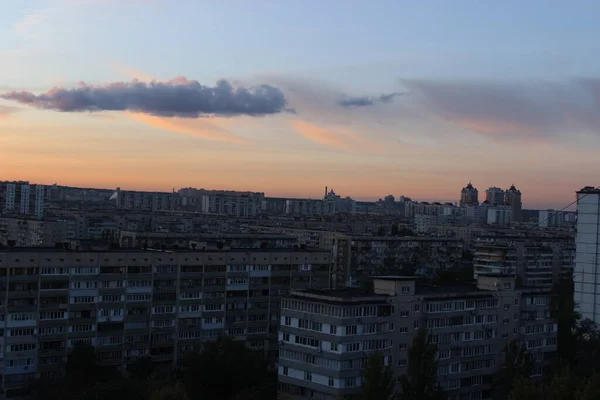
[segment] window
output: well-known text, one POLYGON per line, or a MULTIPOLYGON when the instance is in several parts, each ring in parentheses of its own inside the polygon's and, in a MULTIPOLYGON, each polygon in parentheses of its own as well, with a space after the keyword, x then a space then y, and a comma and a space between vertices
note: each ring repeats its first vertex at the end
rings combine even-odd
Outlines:
POLYGON ((402 294, 406 294, 410 293, 410 286, 403 286, 401 290, 402 290, 402 294))
POLYGON ((437 355, 439 360, 440 359, 449 359, 450 357, 450 350, 448 349, 444 349, 442 350, 438 350, 437 355))
POLYGON ((34 314, 32 313, 16 313, 12 314, 9 314, 9 321, 24 321, 33 320, 34 318, 34 314))
POLYGON ((72 296, 71 299, 71 304, 80 304, 95 303, 96 301, 96 297, 94 296, 72 296))
POLYGON ((400 344, 399 345, 399 350, 402 351, 406 350, 407 348, 407 344, 402 343, 400 344))
POLYGON ((329 329, 329 333, 333 335, 337 335, 337 325, 330 325, 329 329))
POLYGON ((91 324, 87 324, 83 325, 75 325, 68 327, 70 328, 69 331, 72 332, 90 332, 94 330, 94 326, 91 324))
POLYGON ((410 316, 409 311, 405 310, 401 310, 403 311, 400 311, 400 317, 405 318, 410 316))
POLYGON ((330 350, 333 351, 338 351, 339 345, 339 344, 335 342, 331 342, 330 345, 330 350))
POLYGON ((308 381, 312 381, 312 374, 313 373, 306 371, 304 373, 304 380, 308 381))
POLYGON ((283 366, 282 370, 282 374, 285 376, 288 376, 289 372, 289 368, 287 366, 283 366))
POLYGON ((352 352, 359 351, 360 349, 360 343, 350 343, 345 345, 346 347, 346 351, 348 352, 352 352))
POLYGON ((419 312, 420 310, 420 305, 421 304, 417 303, 415 304, 414 305, 414 312, 419 312))
POLYGON ((13 329, 9 330, 9 336, 13 337, 30 336, 34 335, 35 331, 33 328, 23 328, 21 329, 13 329))
POLYGON ((40 312, 40 320, 49 320, 64 319, 68 316, 66 312, 58 311, 50 311, 48 312, 40 312))
POLYGON ((330 377, 329 376, 328 382, 328 386, 333 387, 334 385, 334 378, 330 377))
POLYGON ((286 317, 288 316, 284 317, 284 322, 283 324, 287 326, 291 326, 291 317, 286 317))
POLYGON ((510 282, 506 282, 503 284, 503 288, 506 289, 511 289, 512 286, 510 282))
POLYGON ((399 360, 398 361, 398 366, 403 367, 407 365, 407 360, 405 359, 401 359, 399 360))
POLYGON ((505 311, 511 310, 510 309, 510 304, 504 304, 504 305, 503 307, 505 311))
POLYGON ((320 347, 321 343, 320 340, 309 337, 301 336, 295 336, 295 343, 298 344, 302 345, 316 348, 320 347))
POLYGON ((400 327, 399 329, 399 333, 403 334, 408 333, 408 328, 406 327, 400 327))
POLYGON ((357 333, 357 326, 355 325, 351 325, 353 326, 346 326, 345 329, 345 334, 348 335, 356 335, 357 333))
POLYGON ((350 378, 346 378, 345 383, 345 387, 355 387, 357 386, 356 377, 348 377, 350 378))
POLYGON ((414 325, 414 329, 419 329, 419 320, 414 320, 413 327, 414 325))

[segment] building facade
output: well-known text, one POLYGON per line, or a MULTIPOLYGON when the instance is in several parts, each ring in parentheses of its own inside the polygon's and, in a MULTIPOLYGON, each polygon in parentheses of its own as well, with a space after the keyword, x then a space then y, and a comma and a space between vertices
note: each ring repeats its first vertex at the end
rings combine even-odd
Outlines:
POLYGON ((0 339, 0 357, 3 361, 0 382, 8 397, 15 391, 42 377, 51 378, 61 375, 69 350, 78 343, 95 346, 100 360, 108 365, 125 366, 140 356, 150 356, 154 361, 176 364, 184 352, 201 350, 203 342, 212 340, 223 334, 245 341, 253 348, 267 350, 273 359, 278 355, 277 333, 279 329, 279 300, 293 289, 329 288, 331 252, 289 249, 209 251, 170 251, 116 250, 95 252, 14 248, 0 251, 0 313, 3 329, 0 339))
POLYGON ((479 204, 478 197, 478 190, 473 186, 470 181, 467 186, 461 190, 460 206, 472 205, 476 206, 479 204))
POLYGON ((503 274, 516 276, 523 285, 538 287, 546 287, 551 288, 556 286, 562 278, 572 273, 575 256, 575 243, 571 237, 556 237, 480 236, 474 246, 473 268, 475 278, 480 275, 488 275, 503 274))
POLYGON ((576 252, 574 275, 574 300, 579 306, 579 311, 583 318, 588 318, 600 324, 600 198, 600 190, 590 187, 585 187, 577 193, 577 219, 576 252))
POLYGON ((480 276, 476 285, 444 287, 422 286, 412 277, 375 277, 373 293, 361 292, 354 289, 292 291, 291 295, 282 300, 280 333, 279 374, 280 390, 300 398, 326 400, 361 398, 362 369, 368 356, 377 350, 384 354, 384 363, 391 366, 396 379, 406 373, 408 365, 408 350, 420 327, 426 328, 430 341, 438 346, 438 382, 451 400, 468 399, 476 400, 491 399, 492 379, 504 362, 503 347, 512 340, 524 344, 532 356, 533 366, 532 379, 540 379, 556 349, 556 323, 550 316, 551 291, 518 288, 513 277, 493 276, 480 276))
POLYGON ((5 214, 13 214, 30 215, 40 220, 44 217, 47 187, 43 185, 32 184, 23 181, 13 182, 0 182, 0 201, 2 202, 0 211, 5 214))

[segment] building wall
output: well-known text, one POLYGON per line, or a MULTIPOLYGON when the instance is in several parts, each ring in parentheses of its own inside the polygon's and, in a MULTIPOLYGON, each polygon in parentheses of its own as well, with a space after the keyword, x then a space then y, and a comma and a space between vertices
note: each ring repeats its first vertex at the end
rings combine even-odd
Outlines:
POLYGON ((282 320, 279 337, 281 344, 279 372, 281 390, 301 398, 333 400, 342 396, 356 396, 360 394, 361 373, 365 360, 375 351, 383 351, 386 364, 391 365, 396 378, 406 373, 408 365, 408 351, 420 327, 426 328, 430 341, 438 345, 438 381, 452 399, 490 399, 493 377, 501 367, 504 359, 503 347, 512 340, 525 344, 534 360, 532 379, 539 380, 556 349, 556 322, 550 318, 551 291, 525 291, 517 287, 513 277, 480 277, 477 286, 440 288, 421 287, 411 278, 375 278, 374 287, 379 296, 344 294, 341 290, 325 291, 315 296, 314 291, 294 292, 282 301, 282 320))
POLYGON ((0 251, 0 314, 4 332, 1 337, 0 358, 4 359, 4 372, 0 381, 5 389, 15 389, 40 376, 53 377, 60 373, 70 349, 78 342, 96 346, 100 360, 111 365, 125 365, 142 355, 150 355, 154 361, 175 362, 188 350, 200 350, 203 342, 213 340, 219 335, 226 334, 246 342, 253 348, 268 350, 271 357, 278 357, 279 299, 295 288, 328 288, 331 256, 328 252, 295 250, 198 252, 190 251, 167 252, 131 251, 82 252, 60 250, 15 249, 0 251))
POLYGON ((600 238, 600 191, 591 190, 578 192, 577 214, 576 254, 574 274, 575 291, 574 299, 578 306, 583 318, 589 318, 595 322, 600 324, 600 272, 599 268, 600 238))

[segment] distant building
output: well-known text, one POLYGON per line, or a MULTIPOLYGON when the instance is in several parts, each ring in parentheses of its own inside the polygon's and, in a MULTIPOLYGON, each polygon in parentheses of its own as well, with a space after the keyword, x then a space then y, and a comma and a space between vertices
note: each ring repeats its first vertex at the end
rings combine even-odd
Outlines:
POLYGON ((551 210, 540 210, 538 214, 538 226, 545 228, 558 228, 572 226, 576 225, 576 213, 572 212, 551 210))
POLYGON ((487 209, 487 225, 510 225, 513 221, 513 216, 511 207, 499 205, 501 206, 497 206, 491 207, 487 209))
POLYGON ((471 205, 475 205, 475 206, 479 204, 478 197, 478 190, 473 186, 470 181, 467 186, 461 190, 460 206, 471 205))
POLYGON ((577 192, 577 220, 576 251, 574 275, 574 300, 579 306, 579 311, 583 318, 588 318, 600 325, 600 199, 600 190, 593 187, 586 187, 577 192))
POLYGON ((486 199, 487 203, 491 206, 496 206, 503 205, 504 203, 505 191, 497 187, 490 187, 490 188, 486 190, 486 199))
POLYGON ((474 276, 485 275, 503 274, 517 277, 525 285, 533 287, 546 287, 551 288, 557 285, 564 276, 572 273, 575 253, 575 245, 573 239, 567 236, 563 237, 557 236, 553 237, 515 236, 479 236, 474 246, 474 276))
POLYGON ((504 198, 504 205, 511 207, 512 221, 515 222, 520 222, 522 219, 522 206, 521 193, 513 184, 509 189, 505 191, 504 198))
POLYGON ((120 209, 130 210, 161 211, 175 210, 177 203, 177 197, 175 193, 163 192, 126 191, 117 188, 115 193, 112 198, 115 202, 117 208, 120 209))
POLYGON ((46 186, 42 185, 32 184, 23 181, 13 182, 0 182, 0 201, 2 202, 0 211, 5 214, 13 214, 30 215, 41 220, 44 216, 46 199, 46 186))

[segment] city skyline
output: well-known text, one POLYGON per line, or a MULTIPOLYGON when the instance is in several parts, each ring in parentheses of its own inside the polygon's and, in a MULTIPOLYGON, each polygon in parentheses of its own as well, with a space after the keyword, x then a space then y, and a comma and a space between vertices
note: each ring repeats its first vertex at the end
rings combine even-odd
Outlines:
POLYGON ((561 208, 572 201, 574 191, 595 181, 599 97, 598 58, 594 57, 598 30, 593 17, 600 9, 597 3, 530 2, 493 5, 467 1, 449 7, 441 1, 422 4, 383 1, 379 7, 355 0, 343 7, 333 3, 313 6, 291 0, 283 9, 267 2, 226 4, 184 1, 177 9, 162 1, 37 0, 24 6, 8 5, 0 17, 4 41, 0 46, 0 59, 4 73, 0 79, 0 179, 75 186, 169 191, 181 187, 262 191, 273 197, 320 197, 324 185, 358 200, 375 200, 390 193, 427 201, 458 201, 460 190, 470 180, 482 192, 491 186, 520 188, 526 208, 561 208), (218 104, 201 102, 205 93, 217 94, 218 104), (216 84, 223 78, 244 93, 216 84), (152 95, 169 101, 148 103, 152 95), (145 83, 120 84, 137 79, 145 83))

